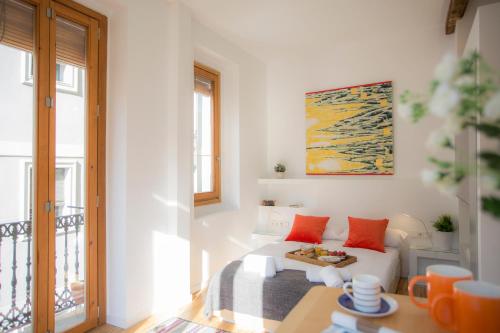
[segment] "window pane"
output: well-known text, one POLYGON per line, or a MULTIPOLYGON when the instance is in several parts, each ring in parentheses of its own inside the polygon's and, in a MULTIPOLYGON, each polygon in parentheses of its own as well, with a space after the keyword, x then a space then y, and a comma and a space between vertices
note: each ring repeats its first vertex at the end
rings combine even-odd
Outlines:
POLYGON ((56 126, 55 130, 56 144, 55 188, 56 208, 55 223, 56 227, 55 308, 56 315, 55 332, 62 332, 82 322, 87 318, 85 297, 86 291, 86 232, 87 226, 85 197, 86 193, 85 181, 86 177, 86 148, 87 104, 86 85, 82 83, 78 94, 72 87, 76 74, 80 77, 81 82, 86 82, 87 70, 85 62, 86 54, 87 28, 57 16, 56 31, 56 53, 57 57, 56 76, 57 83, 56 104, 56 126), (66 48, 78 44, 79 48, 66 48), (69 52, 73 50, 80 50, 80 52, 69 52))
MULTIPOLYGON (((213 187, 213 120, 212 99, 211 95, 200 92, 195 92, 194 95, 194 193, 213 192, 213 187)), ((207 91, 211 91, 209 85, 207 91)))

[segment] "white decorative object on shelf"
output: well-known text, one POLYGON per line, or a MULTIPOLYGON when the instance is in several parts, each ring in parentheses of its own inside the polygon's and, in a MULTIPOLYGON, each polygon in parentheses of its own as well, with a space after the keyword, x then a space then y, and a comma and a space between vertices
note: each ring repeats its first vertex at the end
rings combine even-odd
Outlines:
POLYGON ((259 217, 258 222, 256 228, 259 232, 268 234, 273 235, 277 235, 284 236, 288 234, 292 226, 294 218, 296 214, 306 214, 307 210, 303 207, 275 206, 259 206, 259 217))
MULTIPOLYGON (((258 184, 273 185, 296 185, 326 183, 337 183, 343 181, 351 181, 355 180, 362 181, 364 176, 353 176, 346 177, 338 176, 312 176, 301 178, 284 178, 280 179, 276 178, 258 178, 258 184)), ((389 182, 391 178, 382 178, 382 177, 377 180, 380 181, 385 181, 389 182)))
POLYGON ((447 251, 451 250, 454 236, 454 232, 455 228, 451 215, 447 214, 442 214, 444 215, 439 216, 433 224, 434 230, 432 234, 433 248, 441 250, 447 251))
POLYGON ((303 184, 312 183, 320 181, 330 181, 334 179, 332 177, 328 178, 324 177, 311 177, 309 178, 259 178, 258 181, 259 184, 303 184))
POLYGON ((275 174, 277 179, 283 179, 286 171, 286 167, 285 165, 281 163, 277 163, 274 167, 275 174))
POLYGON ((452 247, 454 233, 452 232, 445 232, 433 231, 432 236, 432 238, 433 248, 437 250, 448 251, 450 251, 452 247))

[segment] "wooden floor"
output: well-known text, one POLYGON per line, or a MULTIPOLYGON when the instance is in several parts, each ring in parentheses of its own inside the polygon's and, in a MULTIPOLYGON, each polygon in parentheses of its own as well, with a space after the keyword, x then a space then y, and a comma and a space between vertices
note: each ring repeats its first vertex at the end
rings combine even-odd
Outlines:
MULTIPOLYGON (((251 333, 251 332, 238 329, 232 324, 224 322, 214 318, 210 320, 206 319, 203 313, 203 298, 201 293, 193 294, 193 301, 187 306, 179 312, 178 317, 204 325, 213 327, 236 333, 251 333)), ((92 333, 139 333, 146 332, 168 318, 151 317, 143 321, 126 330, 121 329, 110 325, 104 325, 95 329, 90 331, 92 333)), ((396 293, 404 295, 408 295, 408 280, 404 278, 400 279, 396 293)), ((426 297, 426 291, 424 286, 415 286, 415 296, 426 297)))

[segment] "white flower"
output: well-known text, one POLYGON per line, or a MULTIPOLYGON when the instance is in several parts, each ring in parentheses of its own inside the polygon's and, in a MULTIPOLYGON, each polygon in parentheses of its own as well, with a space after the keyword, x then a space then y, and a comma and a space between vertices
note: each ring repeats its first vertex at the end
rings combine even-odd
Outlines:
POLYGON ((460 96, 456 89, 452 88, 448 83, 441 83, 437 88, 429 104, 429 108, 431 113, 439 117, 444 117, 448 115, 457 105, 460 100, 460 96))
POLYGON ((399 103, 398 106, 398 112, 401 117, 406 120, 411 120, 412 118, 412 107, 410 104, 406 103, 399 103))
POLYGON ((421 178, 423 182, 427 185, 435 183, 439 178, 439 174, 437 170, 433 169, 423 169, 421 173, 421 178))
POLYGON ((449 82, 453 77, 456 72, 458 61, 456 55, 450 52, 450 53, 445 54, 441 61, 437 66, 434 73, 435 79, 441 82, 449 82))
POLYGON ((500 119, 500 92, 498 92, 492 96, 486 104, 484 110, 484 117, 492 120, 496 120, 500 119))
POLYGON ((451 135, 444 129, 438 129, 440 130, 433 131, 429 136, 427 142, 427 147, 432 150, 434 151, 444 147, 448 144, 452 143, 452 135, 451 135))

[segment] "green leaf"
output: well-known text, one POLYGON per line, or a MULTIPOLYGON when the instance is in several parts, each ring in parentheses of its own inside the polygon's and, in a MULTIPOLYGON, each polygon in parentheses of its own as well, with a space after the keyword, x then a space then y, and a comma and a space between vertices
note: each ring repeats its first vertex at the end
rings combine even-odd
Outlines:
POLYGON ((405 90, 400 96, 400 102, 404 104, 408 104, 411 97, 411 92, 409 90, 405 90))
POLYGON ((442 144, 442 147, 447 148, 454 149, 454 147, 453 140, 450 138, 448 137, 447 136, 442 144))
POLYGON ((433 223, 433 227, 438 231, 443 232, 453 232, 455 229, 453 224, 451 215, 447 214, 442 214, 444 215, 439 216, 437 220, 433 223))
POLYGON ((482 204, 482 208, 483 210, 500 219, 500 199, 496 197, 492 196, 487 196, 489 197, 482 197, 481 200, 482 204))
POLYGON ((419 120, 427 113, 427 109, 425 108, 424 104, 420 102, 417 102, 412 105, 412 118, 413 122, 417 122, 419 120))
POLYGON ((500 156, 498 153, 485 151, 486 152, 480 152, 478 155, 481 160, 483 160, 490 169, 500 169, 500 156))
POLYGON ((460 73, 461 75, 468 74, 474 74, 476 70, 476 66, 477 62, 480 57, 478 53, 476 52, 472 52, 468 57, 461 59, 459 63, 460 73))
POLYGON ((434 93, 439 85, 440 82, 437 80, 435 79, 431 81, 430 87, 430 91, 431 95, 434 94, 434 93))
POLYGON ((456 166, 454 172, 454 179, 456 183, 458 183, 462 181, 465 177, 467 175, 467 171, 464 167, 458 166, 456 166))
POLYGON ((500 125, 491 123, 481 123, 479 124, 474 124, 475 127, 482 133, 489 137, 496 138, 500 138, 500 125))
POLYGON ((471 114, 480 113, 480 108, 475 98, 465 98, 465 97, 461 99, 459 106, 458 114, 462 116, 468 115, 471 114))
POLYGON ((436 165, 440 168, 444 169, 448 169, 452 167, 453 165, 453 163, 452 162, 444 161, 438 159, 434 157, 429 157, 429 162, 430 162, 436 165))

